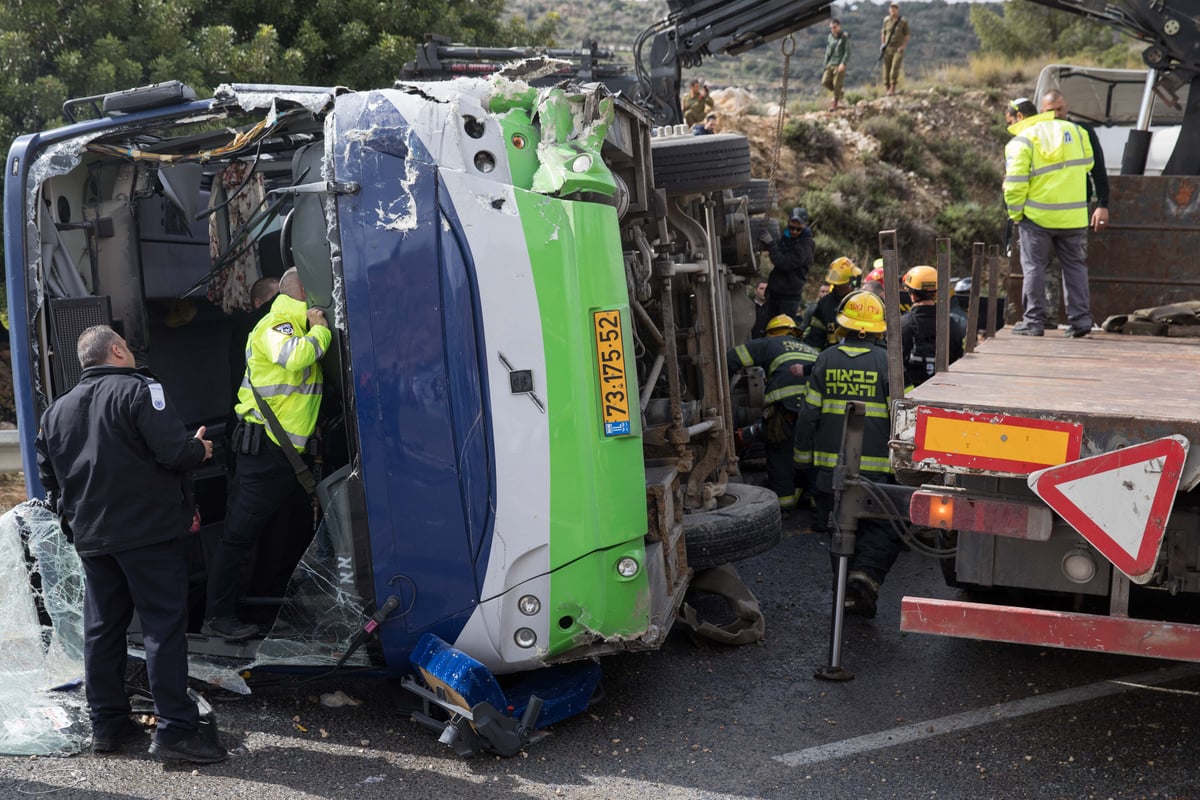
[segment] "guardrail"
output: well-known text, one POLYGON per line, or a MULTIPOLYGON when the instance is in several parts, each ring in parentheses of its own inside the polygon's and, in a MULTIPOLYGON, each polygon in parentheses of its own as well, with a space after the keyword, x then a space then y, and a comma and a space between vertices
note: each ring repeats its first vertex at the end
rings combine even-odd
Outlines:
POLYGON ((0 473, 12 473, 22 471, 23 467, 21 457, 19 431, 15 429, 0 430, 0 473))

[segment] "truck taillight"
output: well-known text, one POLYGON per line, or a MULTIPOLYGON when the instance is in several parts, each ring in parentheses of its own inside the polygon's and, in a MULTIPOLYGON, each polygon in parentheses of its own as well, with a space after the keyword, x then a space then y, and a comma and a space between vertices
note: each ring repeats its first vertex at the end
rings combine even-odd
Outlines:
POLYGON ((933 489, 921 489, 912 494, 908 514, 914 524, 944 530, 959 530, 1040 541, 1049 540, 1053 519, 1053 513, 1045 507, 987 497, 969 495, 960 491, 941 491, 933 489))

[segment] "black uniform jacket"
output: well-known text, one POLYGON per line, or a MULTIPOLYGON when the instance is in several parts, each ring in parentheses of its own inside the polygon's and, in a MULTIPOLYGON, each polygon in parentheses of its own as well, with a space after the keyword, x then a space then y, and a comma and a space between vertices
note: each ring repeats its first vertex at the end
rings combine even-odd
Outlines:
POLYGON ((800 297, 804 290, 807 273, 813 262, 815 242, 810 228, 805 228, 800 234, 794 235, 786 231, 781 238, 771 243, 768 249, 773 267, 767 278, 768 286, 768 293, 789 297, 800 297))
POLYGON ((39 476, 44 487, 59 496, 59 516, 73 533, 75 546, 81 556, 102 555, 162 542, 183 535, 193 515, 183 491, 187 471, 204 461, 204 445, 187 431, 158 383, 147 371, 104 365, 85 369, 78 384, 51 404, 43 415, 36 445, 39 476))

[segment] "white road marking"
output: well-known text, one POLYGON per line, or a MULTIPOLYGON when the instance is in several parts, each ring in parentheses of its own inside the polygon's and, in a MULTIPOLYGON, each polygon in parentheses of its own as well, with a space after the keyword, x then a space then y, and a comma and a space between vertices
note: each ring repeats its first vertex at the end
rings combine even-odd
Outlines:
POLYGON ((772 757, 777 761, 793 767, 814 764, 903 744, 991 723, 1144 688, 1200 675, 1200 664, 1184 664, 1172 667, 1026 698, 923 722, 916 723, 772 757))

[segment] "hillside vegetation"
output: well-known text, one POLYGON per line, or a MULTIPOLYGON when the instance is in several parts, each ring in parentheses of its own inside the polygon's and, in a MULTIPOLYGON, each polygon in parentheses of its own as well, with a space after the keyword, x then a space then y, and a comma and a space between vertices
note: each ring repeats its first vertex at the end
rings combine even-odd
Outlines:
MULTIPOLYGON (((666 0, 588 0, 508 0, 506 11, 532 27, 552 15, 557 23, 557 39, 561 46, 573 46, 587 39, 595 39, 600 46, 620 52, 622 59, 632 63, 632 46, 639 32, 668 14, 666 0)), ((903 3, 902 12, 914 33, 905 60, 906 71, 915 76, 944 65, 965 63, 970 53, 979 49, 980 43, 969 21, 971 3, 923 2, 903 3)), ((736 86, 758 92, 779 87, 784 62, 779 41, 735 57, 712 57, 696 69, 686 71, 685 78, 697 77, 716 87, 736 86)), ((876 81, 879 32, 887 8, 869 2, 834 6, 833 11, 852 38, 852 54, 847 76, 847 86, 876 81)), ((797 96, 817 95, 828 27, 824 22, 795 33, 796 47, 790 63, 791 81, 797 96)), ((1001 3, 984 4, 1000 9, 1001 3)))
MULTIPOLYGON (((911 27, 899 97, 882 97, 878 77, 879 33, 887 6, 869 2, 834 4, 832 11, 853 39, 846 84, 847 110, 827 112, 828 95, 819 86, 828 26, 825 21, 795 33, 795 50, 788 62, 787 118, 777 179, 780 218, 795 204, 807 207, 815 225, 818 264, 846 254, 866 266, 878 255, 878 230, 896 228, 904 263, 933 263, 935 238, 951 236, 955 273, 965 273, 973 241, 1002 244, 1006 221, 1000 194, 1006 133, 1001 110, 1006 99, 1033 93, 1040 68, 1067 53, 1074 63, 1137 64, 1129 44, 1099 24, 1023 0, 990 3, 902 2, 901 11, 911 27)), ((682 77, 702 79, 713 88, 725 131, 743 132, 753 141, 755 177, 769 177, 785 61, 779 41, 735 57, 711 57, 682 77)), ((506 8, 520 26, 553 25, 560 47, 592 39, 624 63, 633 64, 632 45, 641 31, 668 13, 666 0, 508 0, 506 8)))
MULTIPOLYGON (((896 228, 903 263, 934 263, 934 239, 944 235, 952 238, 955 274, 966 273, 972 241, 1001 244, 1006 222, 999 195, 1003 169, 1003 146, 1008 138, 994 92, 930 87, 919 91, 867 100, 839 112, 809 111, 790 115, 782 139, 776 180, 781 220, 796 204, 808 208, 816 237, 816 263, 825 264, 843 254, 866 266, 878 255, 878 231, 896 228)), ((753 168, 757 177, 769 177, 777 118, 760 114, 741 92, 716 92, 725 130, 748 135, 754 156, 753 168)))

